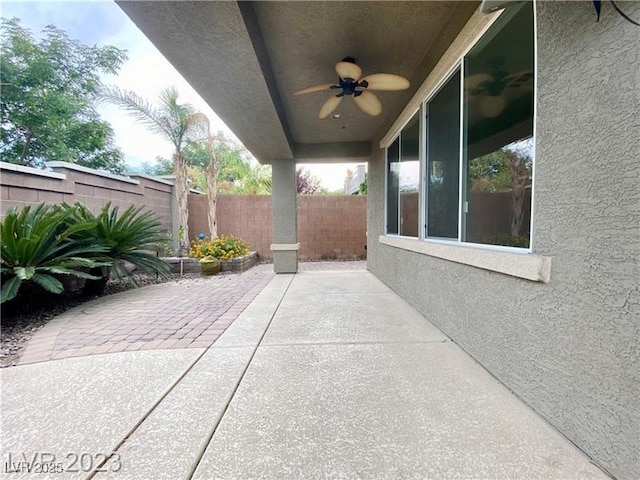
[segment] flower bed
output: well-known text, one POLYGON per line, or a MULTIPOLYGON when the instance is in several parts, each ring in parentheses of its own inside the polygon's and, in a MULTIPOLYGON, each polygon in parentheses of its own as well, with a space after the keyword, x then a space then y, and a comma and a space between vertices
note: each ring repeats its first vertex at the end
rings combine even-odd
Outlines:
MULTIPOLYGON (((200 261, 198 258, 182 257, 168 257, 162 259, 170 265, 172 273, 200 273, 201 269, 200 261)), ((233 272, 243 272, 254 266, 257 262, 258 259, 257 252, 253 251, 241 257, 229 260, 221 260, 221 270, 224 272, 232 271, 233 272)))

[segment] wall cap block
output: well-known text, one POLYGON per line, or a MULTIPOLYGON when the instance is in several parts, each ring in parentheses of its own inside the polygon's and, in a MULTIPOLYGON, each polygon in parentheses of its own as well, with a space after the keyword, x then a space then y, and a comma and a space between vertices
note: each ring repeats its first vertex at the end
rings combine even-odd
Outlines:
POLYGON ((72 170, 93 175, 109 178, 114 180, 132 184, 137 185, 141 183, 137 180, 135 180, 128 177, 113 174, 105 172, 66 162, 56 161, 52 161, 50 162, 46 162, 47 167, 54 168, 72 170))
POLYGON ((47 171, 31 167, 23 166, 5 162, 0 162, 0 170, 5 170, 34 175, 50 178, 61 180, 65 180, 67 176, 61 173, 47 171))
POLYGON ((551 257, 522 253, 498 251, 463 245, 453 245, 437 243, 416 239, 404 238, 381 235, 378 242, 384 245, 467 265, 537 282, 548 283, 550 279, 551 257))
POLYGON ((300 243, 296 243, 294 244, 270 244, 272 245, 270 247, 271 251, 295 251, 299 250, 300 246, 300 243))
POLYGON ((173 181, 171 181, 161 178, 145 174, 135 173, 128 173, 127 175, 130 177, 142 178, 159 183, 167 185, 172 186, 174 185, 173 181))

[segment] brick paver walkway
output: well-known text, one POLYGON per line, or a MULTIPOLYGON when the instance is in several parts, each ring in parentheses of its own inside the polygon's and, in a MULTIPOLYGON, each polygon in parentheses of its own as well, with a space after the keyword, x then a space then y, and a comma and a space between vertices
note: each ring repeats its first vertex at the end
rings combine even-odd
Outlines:
POLYGON ((149 349, 209 347, 226 329, 269 282, 274 276, 272 265, 265 264, 257 266, 241 274, 237 274, 189 279, 136 289, 99 298, 74 308, 55 318, 36 333, 28 343, 18 363, 23 364, 95 354, 149 349))

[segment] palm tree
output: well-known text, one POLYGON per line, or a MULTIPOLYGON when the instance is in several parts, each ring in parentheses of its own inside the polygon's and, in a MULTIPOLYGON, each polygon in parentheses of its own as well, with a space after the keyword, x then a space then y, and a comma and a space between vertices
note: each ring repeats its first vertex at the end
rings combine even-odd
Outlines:
POLYGON ((208 135, 204 142, 204 146, 206 153, 209 158, 209 162, 206 168, 207 198, 208 204, 208 224, 211 239, 217 237, 217 220, 216 216, 217 204, 217 181, 220 167, 215 146, 215 139, 212 135, 208 135))
POLYGON ((271 194, 272 190, 272 177, 270 165, 254 165, 249 168, 248 173, 242 178, 238 189, 238 193, 250 195, 264 195, 271 194))
POLYGON ((168 87, 161 91, 159 97, 159 107, 155 107, 145 99, 133 92, 112 87, 104 90, 102 99, 122 107, 141 123, 173 144, 175 150, 173 156, 175 182, 174 186, 178 203, 179 239, 181 252, 188 247, 189 242, 188 227, 188 205, 187 160, 184 154, 184 149, 190 141, 195 141, 209 137, 209 121, 205 115, 197 111, 192 105, 178 103, 178 93, 175 87, 168 87))

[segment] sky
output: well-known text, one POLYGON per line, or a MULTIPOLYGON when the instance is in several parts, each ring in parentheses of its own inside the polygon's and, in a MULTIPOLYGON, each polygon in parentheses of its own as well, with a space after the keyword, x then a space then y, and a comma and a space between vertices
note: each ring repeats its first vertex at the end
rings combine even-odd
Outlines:
MULTIPOLYGON (((127 51, 128 60, 124 63, 117 76, 104 76, 103 83, 131 90, 153 103, 162 89, 174 85, 178 90, 182 102, 189 103, 209 117, 212 131, 222 130, 225 134, 237 140, 231 131, 133 23, 116 4, 110 1, 93 1, 58 2, 49 1, 33 2, 19 2, 3 1, 0 5, 0 15, 6 18, 17 17, 21 19, 23 27, 29 29, 37 38, 45 25, 53 24, 66 31, 69 36, 86 44, 111 45, 127 51)), ((133 170, 140 169, 143 162, 154 164, 157 156, 171 158, 172 145, 160 137, 147 131, 145 127, 138 124, 117 106, 105 104, 98 107, 102 118, 110 123, 114 130, 116 142, 124 153, 128 167, 133 170)), ((303 165, 321 180, 322 184, 330 191, 342 188, 347 169, 355 169, 355 164, 335 164, 331 165, 303 165)))

